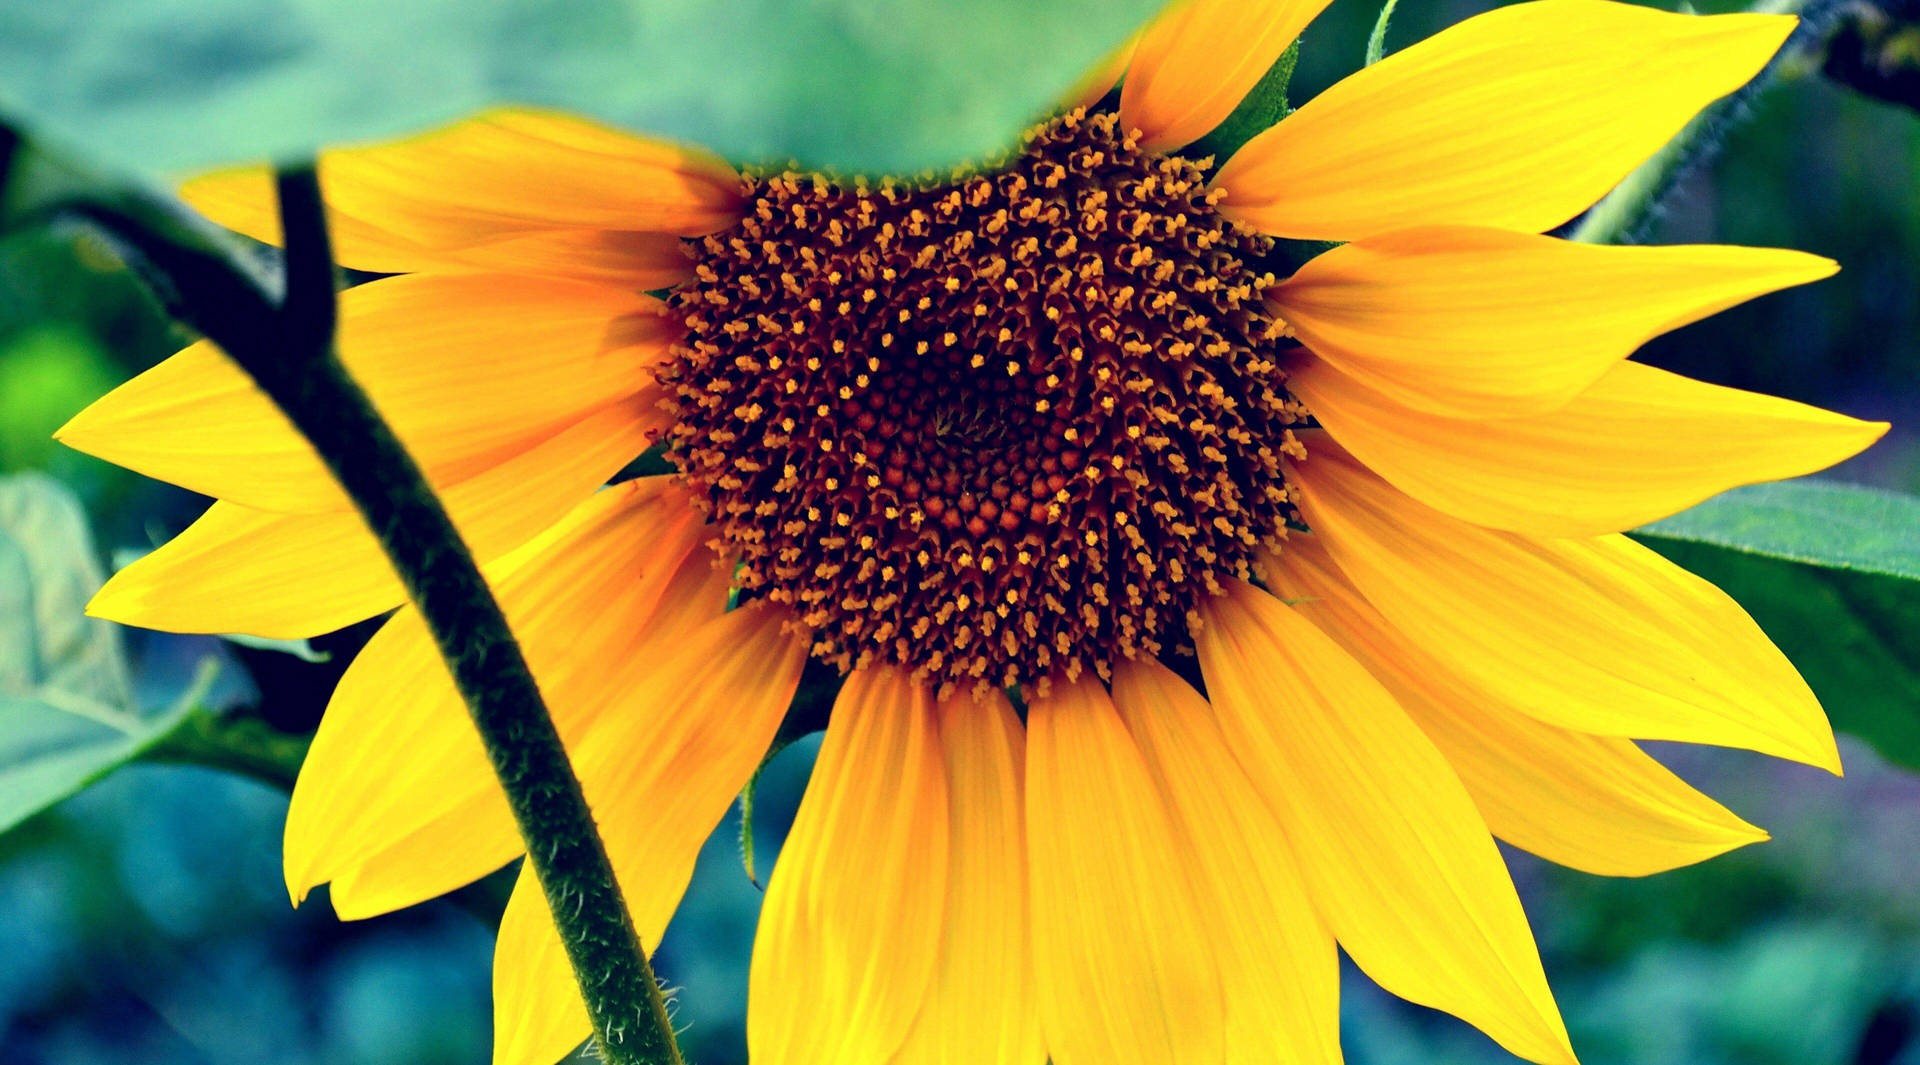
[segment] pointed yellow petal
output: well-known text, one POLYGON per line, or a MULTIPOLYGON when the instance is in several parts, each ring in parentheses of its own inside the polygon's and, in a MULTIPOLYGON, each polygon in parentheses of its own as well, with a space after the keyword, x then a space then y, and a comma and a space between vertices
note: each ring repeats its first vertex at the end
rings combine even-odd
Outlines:
POLYGON ((797 1065, 882 1065, 901 1048, 935 982, 944 927, 927 912, 948 894, 950 842, 948 788, 932 695, 903 670, 885 665, 854 671, 839 696, 809 786, 768 886, 755 946, 749 989, 748 1040, 752 1060, 797 1065))
MULTIPOLYGON (((384 624, 343 675, 308 753, 288 811, 284 854, 289 887, 296 898, 448 815, 468 825, 493 818, 497 846, 464 867, 483 874, 515 854, 511 819, 459 693, 417 611, 409 605, 384 624)), ((488 569, 486 573, 564 737, 577 738, 599 714, 616 712, 629 695, 610 684, 610 674, 632 658, 667 588, 704 535, 702 522, 683 492, 666 485, 667 478, 647 478, 605 491, 584 503, 546 534, 488 569)), ((691 569, 702 578, 708 559, 697 556, 691 569)), ((348 902, 355 915, 367 907, 348 902)))
POLYGON ((1181 854, 1173 820, 1144 759, 1106 692, 1089 674, 1071 683, 1055 679, 1049 696, 1032 700, 1028 717, 1027 816, 1037 995, 1047 1046, 1056 1065, 1170 1065, 1223 1060, 1226 1005, 1198 892, 1181 854))
POLYGON ((1755 14, 1683 16, 1608 0, 1535 0, 1481 14, 1347 77, 1247 144, 1222 167, 1214 183, 1227 191, 1223 212, 1270 235, 1304 239, 1355 240, 1397 228, 1429 224, 1470 224, 1542 232, 1583 211, 1675 135, 1696 112, 1749 80, 1776 51, 1794 25, 1793 17, 1755 14))
POLYGON ((1262 556, 1269 588, 1346 649, 1378 679, 1448 759, 1496 837, 1553 861, 1599 875, 1639 876, 1683 866, 1765 838, 1764 834, 1681 780, 1626 739, 1583 734, 1542 723, 1463 680, 1394 630, 1340 573, 1315 536, 1290 535, 1278 553, 1262 556))
MULTIPOLYGON (((535 232, 589 228, 692 236, 721 230, 737 220, 742 205, 740 180, 724 162, 705 153, 656 142, 558 113, 504 108, 404 141, 324 152, 318 165, 341 264, 382 273, 445 269, 450 264, 486 265, 469 255, 482 245, 535 232)), ((279 244, 280 233, 270 177, 263 167, 224 171, 184 183, 180 195, 216 222, 266 242, 279 244)))
MULTIPOLYGON (((436 485, 449 486, 519 454, 598 409, 646 388, 672 328, 658 300, 598 285, 495 275, 388 277, 341 294, 341 359, 436 485)), ((348 509, 349 503, 308 443, 245 374, 210 343, 202 340, 128 382, 82 411, 55 435, 71 446, 138 472, 254 509, 307 512, 348 509)))
POLYGON ((1455 419, 1416 410, 1383 395, 1321 360, 1306 357, 1290 367, 1286 386, 1342 446, 1394 486, 1432 507, 1471 523, 1549 537, 1576 537, 1623 531, 1672 514, 1734 486, 1807 474, 1857 454, 1886 432, 1886 423, 1866 422, 1783 399, 1706 384, 1630 361, 1616 364, 1566 406, 1545 414, 1499 419, 1455 419))
MULTIPOLYGON (((695 629, 683 639, 655 644, 674 657, 664 662, 642 650, 609 683, 625 696, 573 749, 575 765, 642 944, 655 950, 691 878, 697 854, 762 759, 796 690, 809 641, 783 610, 759 601, 695 629)), ((503 921, 494 971, 496 1065, 534 1065, 554 1061, 589 1035, 585 1012, 543 896, 533 889, 503 921)))
POLYGON ((1115 666, 1112 699, 1147 762, 1157 788, 1168 798, 1186 848, 1181 861, 1195 871, 1202 890, 1202 909, 1220 967, 1227 1008, 1227 1062, 1336 1065, 1340 1061, 1337 958, 1332 934, 1314 910, 1296 859, 1273 817, 1240 768, 1205 699, 1159 662, 1143 658, 1115 666))
POLYGON ((1733 746, 1837 770, 1838 758, 1830 728, 1811 691, 1746 613, 1722 592, 1620 535, 1581 540, 1541 540, 1463 523, 1416 502, 1371 473, 1321 433, 1302 434, 1310 457, 1290 469, 1304 517, 1344 574, 1404 636, 1492 697, 1548 723, 1588 733, 1733 746))
POLYGON ((1829 276, 1838 268, 1831 261, 1795 251, 1713 246, 1635 247, 1587 245, 1527 234, 1468 227, 1433 227, 1401 231, 1342 246, 1319 256, 1268 294, 1270 304, 1309 349, 1336 369, 1407 407, 1458 418, 1509 417, 1545 412, 1564 405, 1648 339, 1762 294, 1829 276))
MULTIPOLYGON (((329 885, 329 899, 337 917, 346 921, 363 920, 413 906, 463 887, 501 868, 524 854, 524 845, 489 770, 486 777, 461 778, 443 783, 447 790, 467 796, 456 807, 437 816, 430 824, 394 841, 379 852, 333 877, 329 885)), ((298 906, 310 887, 288 881, 292 898, 298 906)))
POLYGON ((1142 146, 1151 151, 1169 151, 1201 138, 1226 118, 1306 26, 1326 5, 1326 0, 1180 0, 1144 32, 1127 71, 1120 104, 1121 127, 1142 131, 1142 146))
POLYGON ((964 694, 939 701, 936 706, 947 782, 950 850, 944 917, 930 908, 923 919, 939 921, 942 930, 935 977, 912 1030, 890 1061, 899 1065, 1041 1065, 1046 1061, 1033 994, 1024 827, 1024 727, 1004 697, 994 691, 978 701, 964 694))
POLYGON ((1465 789, 1438 752, 1373 678, 1314 626, 1271 596, 1243 583, 1231 581, 1227 593, 1204 604, 1196 643, 1206 684, 1224 733, 1293 845, 1320 913, 1358 966, 1388 990, 1408 1000, 1452 1013, 1477 1026, 1517 1056, 1541 1063, 1571 1063, 1574 1059, 1521 906, 1495 845, 1465 789))
MULTIPOLYGON (((242 633, 281 638, 301 638, 328 632, 400 606, 406 595, 378 543, 354 511, 307 514, 273 514, 219 502, 173 540, 114 575, 89 604, 89 613, 127 624, 176 632, 242 633)), ((512 460, 445 489, 441 498, 468 545, 481 562, 503 555, 557 521, 648 446, 658 396, 645 394, 593 414, 512 460)))
MULTIPOLYGON (((328 808, 379 807, 382 819, 365 834, 377 839, 395 837, 426 815, 432 818, 364 858, 348 861, 334 856, 352 837, 325 826, 302 859, 305 871, 297 881, 289 864, 289 887, 297 897, 332 873, 330 897, 337 915, 348 920, 378 915, 444 894, 493 870, 521 852, 522 843, 490 770, 479 774, 476 749, 465 743, 455 748, 420 746, 402 773, 377 781, 338 778, 312 805, 328 808), (416 790, 436 787, 448 794, 423 801, 416 790), (457 799, 458 805, 441 813, 430 813, 457 799)), ((660 595, 658 606, 639 626, 628 643, 611 650, 628 662, 671 673, 690 635, 725 612, 731 571, 714 565, 707 551, 695 550, 679 563, 660 595)), ((549 664, 543 644, 539 676, 568 741, 587 756, 603 747, 602 734, 623 737, 646 720, 621 684, 657 684, 657 679, 608 681, 585 702, 554 682, 560 672, 549 664), (608 709, 608 694, 617 694, 622 701, 608 709)), ((358 752, 396 741, 388 738, 393 703, 344 702, 338 694, 328 713, 344 716, 346 722, 321 727, 364 733, 332 756, 333 764, 356 765, 358 752)), ((447 678, 409 705, 444 722, 465 714, 447 678)), ((740 636, 736 623, 702 636, 702 647, 740 636)), ((646 569, 628 574, 652 589, 659 583, 651 560, 646 569)), ((423 671, 401 677, 401 682, 418 688, 423 671)), ((590 803, 602 801, 597 785, 587 791, 590 803)), ((782 662, 775 644, 770 662, 782 662)), ((347 822, 366 827, 366 816, 347 822)), ((627 605, 618 596, 609 608, 627 605)), ((297 853, 291 844, 286 851, 290 861, 297 853)))

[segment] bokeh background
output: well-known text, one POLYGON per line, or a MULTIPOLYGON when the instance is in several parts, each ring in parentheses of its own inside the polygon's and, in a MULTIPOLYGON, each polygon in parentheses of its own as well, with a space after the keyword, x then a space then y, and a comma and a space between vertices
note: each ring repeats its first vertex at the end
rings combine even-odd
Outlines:
MULTIPOLYGON (((0 837, 0 1061, 10 1065, 81 1065, 104 1061, 161 1065, 454 1065, 488 1060, 490 928, 502 895, 496 882, 389 917, 345 925, 333 918, 322 891, 292 910, 278 870, 285 788, 257 779, 180 765, 135 765, 0 837)), ((1775 838, 1696 868, 1641 880, 1608 880, 1554 869, 1517 852, 1510 855, 1576 1044, 1588 1065, 1920 1065, 1920 779, 1843 736, 1846 779, 1727 752, 1660 747, 1677 769, 1775 838)), ((1711 241, 1804 248, 1845 264, 1839 278, 1757 301, 1656 341, 1641 358, 1715 382, 1764 391, 1895 423, 1884 443, 1829 476, 1914 493, 1920 480, 1920 115, 1809 77, 1771 91, 1714 165, 1690 177, 1663 211, 1654 242, 1711 241)), ((206 501, 60 448, 48 434, 89 400, 174 351, 184 341, 107 250, 79 234, 35 231, 0 239, 0 473, 43 471, 83 501, 102 556, 144 550, 186 525, 206 501)), ((741 869, 736 816, 717 831, 658 961, 664 977, 682 991, 677 1008, 690 1058, 711 1065, 742 1062, 745 977, 760 894, 741 869)), ((183 687, 196 662, 211 654, 224 661, 214 701, 242 707, 292 735, 313 727, 332 681, 366 633, 364 628, 315 641, 314 656, 130 631, 123 634, 143 703, 158 704, 183 687)), ((1360 1065, 1512 1061, 1461 1022, 1391 1000, 1350 971, 1343 1003, 1348 1060, 1360 1065)), ((1359 64, 1377 6, 1367 0, 1338 0, 1309 33, 1292 96, 1301 100, 1359 64)), ((763 876, 800 794, 814 745, 806 741, 780 755, 763 778, 755 825, 763 876)), ((1389 47, 1401 47, 1490 3, 1408 1, 1394 22, 1389 47)))

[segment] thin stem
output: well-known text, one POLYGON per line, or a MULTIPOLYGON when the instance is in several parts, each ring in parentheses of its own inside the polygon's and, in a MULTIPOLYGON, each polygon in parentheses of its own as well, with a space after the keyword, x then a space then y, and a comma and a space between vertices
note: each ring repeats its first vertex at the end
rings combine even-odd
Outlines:
POLYGON ((334 353, 335 274, 317 177, 311 165, 280 170, 276 176, 286 247, 284 272, 261 270, 225 236, 186 212, 162 203, 67 205, 66 210, 100 226, 154 285, 161 302, 225 351, 287 415, 327 464, 384 548, 449 665, 508 799, 582 992, 602 1057, 615 1065, 683 1065, 662 992, 631 921, 578 780, 524 658, 473 557, 418 467, 334 353))
POLYGON ((505 792, 578 980, 606 1061, 651 1065, 681 1065, 665 1001, 631 921, 578 781, 520 648, 464 542, 417 466, 333 353, 334 273, 319 185, 312 167, 277 173, 287 260, 282 342, 267 350, 229 351, 315 446, 382 543, 433 635, 466 702, 505 792))

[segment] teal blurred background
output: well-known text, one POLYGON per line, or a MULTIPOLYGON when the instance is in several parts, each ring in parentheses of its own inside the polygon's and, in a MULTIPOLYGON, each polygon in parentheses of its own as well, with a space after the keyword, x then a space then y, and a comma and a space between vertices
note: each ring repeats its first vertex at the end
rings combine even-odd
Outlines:
MULTIPOLYGON (((278 869, 285 791, 256 781, 191 767, 135 765, 0 838, 0 1063, 71 1065, 104 1061, 176 1065, 420 1065, 487 1061, 492 892, 486 887, 382 919, 342 925, 319 894, 291 910, 278 869)), ((1725 752, 1661 747, 1679 771, 1773 834, 1774 840, 1692 869, 1642 880, 1601 880, 1511 856, 1574 1039, 1588 1065, 1920 1065, 1920 780, 1843 737, 1847 779, 1725 752)), ((1710 241, 1803 248, 1841 261, 1839 278, 1765 299, 1660 339, 1641 358, 1711 381, 1773 393, 1895 423, 1884 443, 1830 475, 1912 493, 1920 482, 1920 117, 1810 77, 1775 89, 1713 167, 1691 176, 1664 211, 1654 242, 1710 241)), ((191 521, 205 501, 60 448, 48 434, 87 402, 185 342, 105 249, 80 235, 41 232, 0 239, 0 472, 45 471, 83 499, 104 553, 146 549, 191 521)), ((682 990, 677 1010, 690 1058, 711 1065, 743 1061, 744 983, 760 893, 741 871, 731 817, 709 843, 694 884, 658 960, 664 978, 682 990)), ((210 652, 226 660, 218 700, 251 707, 290 733, 310 728, 362 629, 316 642, 330 662, 157 634, 126 634, 146 697, 160 701, 210 652)), ((1463 1023, 1389 999, 1349 972, 1344 1040, 1354 1065, 1511 1061, 1463 1023)), ((1358 65, 1376 6, 1341 0, 1309 32, 1293 95, 1300 100, 1358 65)), ((760 793, 757 833, 765 867, 798 800, 813 745, 803 742, 775 760, 760 793)), ((1491 4, 1407 2, 1392 27, 1391 50, 1491 4)))

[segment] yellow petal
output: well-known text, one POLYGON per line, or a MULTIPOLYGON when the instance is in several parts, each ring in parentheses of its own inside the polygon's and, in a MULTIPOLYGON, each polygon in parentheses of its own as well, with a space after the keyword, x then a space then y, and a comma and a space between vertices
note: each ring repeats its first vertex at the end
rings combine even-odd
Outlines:
POLYGON ((1677 512, 1731 487, 1807 474, 1853 456, 1883 435, 1887 423, 1866 422, 1783 399, 1711 385, 1634 362, 1617 363, 1563 408, 1544 414, 1501 419, 1455 419, 1420 411, 1395 401, 1310 356, 1290 367, 1286 386, 1342 446, 1394 486, 1435 509, 1475 524, 1550 537, 1577 537, 1624 531, 1677 512))
MULTIPOLYGON (((183 182, 178 191, 187 203, 218 224, 264 242, 276 245, 283 243, 272 169, 265 165, 246 165, 201 175, 183 182)), ((384 229, 370 221, 350 216, 330 204, 327 211, 330 239, 336 260, 344 267, 378 273, 406 273, 439 268, 448 262, 444 257, 384 229)))
MULTIPOLYGON (((599 408, 646 388, 672 330, 657 299, 598 285, 495 275, 390 277, 348 290, 341 297, 340 351, 343 362, 436 485, 450 485, 510 459, 599 408)), ((211 343, 202 340, 126 383, 75 416, 55 436, 77 449, 156 478, 254 509, 305 512, 348 509, 350 504, 304 438, 245 374, 211 343)))
POLYGON ((493 973, 494 1029, 493 1065, 552 1065, 567 1056, 593 1033, 593 1027, 531 863, 523 863, 497 931, 493 973))
MULTIPOLYGON (((598 229, 692 236, 724 229, 738 218, 742 203, 739 179, 725 163, 707 154, 653 141, 552 111, 495 110, 436 131, 396 142, 324 152, 318 165, 341 264, 358 269, 392 273, 442 269, 451 263, 477 264, 469 253, 491 242, 540 231, 598 229)), ((218 223, 269 243, 280 243, 277 209, 266 169, 252 166, 189 180, 180 189, 184 199, 218 223)))
POLYGON ((1633 247, 1586 245, 1540 236, 1472 227, 1431 227, 1394 232, 1342 246, 1317 257, 1269 294, 1269 302, 1305 345, 1334 368, 1407 407, 1457 418, 1509 417, 1546 412, 1565 404, 1650 338, 1765 293, 1829 276, 1838 268, 1829 260, 1793 251, 1714 246, 1633 247))
POLYGON ((1226 1004, 1198 892, 1180 852, 1175 825, 1142 755, 1101 684, 1085 674, 1073 683, 1055 679, 1049 696, 1032 700, 1028 716, 1027 814, 1037 998, 1048 1048, 1056 1065, 1168 1065, 1224 1061, 1226 1004))
MULTIPOLYGON (((375 839, 392 838, 427 815, 433 818, 356 862, 335 856, 353 837, 330 824, 320 828, 320 838, 305 845, 316 853, 302 856, 310 870, 288 884, 297 895, 332 874, 330 898, 342 919, 357 919, 393 911, 445 893, 493 870, 521 852, 522 843, 490 769, 481 765, 472 743, 455 746, 420 744, 402 771, 389 778, 371 781, 336 774, 331 788, 315 785, 322 794, 311 803, 326 809, 378 807, 370 827, 367 814, 344 818, 375 839)), ((631 640, 607 653, 669 673, 691 634, 725 612, 731 571, 714 565, 707 551, 695 550, 678 563, 650 617, 637 622, 631 640)), ((560 671, 550 666, 544 640, 538 675, 568 742, 588 754, 600 748, 602 731, 621 738, 644 719, 621 683, 643 687, 656 681, 611 680, 582 699, 556 683, 560 671)), ((399 700, 346 702, 337 694, 324 729, 360 734, 332 754, 332 764, 353 767, 367 749, 409 740, 390 738, 392 707, 399 700)), ((418 716, 432 715, 441 723, 467 717, 443 671, 433 671, 442 682, 407 702, 418 716)), ((610 610, 630 606, 629 591, 650 594, 658 585, 657 566, 652 561, 624 576, 649 587, 623 590, 608 599, 610 610)), ((739 636, 736 627, 703 637, 705 645, 739 636)), ((400 677, 398 683, 419 688, 422 671, 400 677)), ((675 549, 663 536, 657 544, 661 554, 675 549)), ((601 801, 598 785, 588 792, 589 802, 601 801)))
MULTIPOLYGON (((340 920, 362 920, 402 909, 459 889, 499 869, 524 854, 524 845, 488 768, 486 777, 460 778, 442 783, 448 790, 468 796, 452 810, 439 814, 433 822, 390 843, 386 848, 335 876, 329 886, 329 899, 340 920)), ((296 906, 308 889, 290 884, 296 906)), ((462 723, 471 732, 471 721, 462 723)))
POLYGON ((1395 631, 1340 573, 1315 536, 1291 535, 1278 553, 1262 556, 1268 587, 1353 655, 1394 697, 1452 764, 1495 836, 1550 860, 1599 875, 1639 876, 1690 864, 1767 837, 1709 798, 1695 790, 1624 738, 1587 735, 1543 723, 1468 683, 1395 631))
MULTIPOLYGON (((90 614, 126 624, 177 632, 244 633, 277 638, 302 638, 329 632, 399 606, 407 598, 382 549, 355 511, 277 515, 218 501, 197 521, 166 544, 115 574, 87 606, 90 614)), ((657 397, 644 395, 603 409, 511 460, 444 490, 441 499, 476 558, 484 563, 526 542, 587 498, 647 446, 658 416, 657 397)))
POLYGON ((1143 132, 1142 146, 1151 151, 1169 151, 1199 139, 1226 118, 1306 26, 1326 6, 1326 0, 1180 0, 1144 32, 1127 71, 1120 104, 1121 126, 1143 132))
POLYGON ((1276 822, 1240 768, 1205 699, 1165 666, 1149 658, 1117 664, 1113 677, 1112 700, 1148 764, 1156 786, 1167 797, 1187 849, 1182 858, 1201 885, 1202 910, 1218 960, 1227 1008, 1227 1062, 1254 1065, 1277 1062, 1329 1065, 1339 1062, 1338 970, 1333 935, 1313 908, 1295 857, 1276 822))
POLYGON ((1196 642, 1203 674, 1223 731, 1293 845, 1319 911, 1356 964, 1383 987, 1405 999, 1459 1015, 1520 1057, 1543 1063, 1571 1063, 1574 1059, 1521 906, 1496 848, 1465 789, 1439 753, 1372 677, 1316 628, 1270 595, 1243 583, 1231 581, 1227 593, 1204 604, 1196 642))
MULTIPOLYGON (((691 263, 680 237, 630 228, 559 229, 506 232, 494 239, 430 249, 330 205, 328 215, 335 257, 344 267, 379 273, 456 272, 482 271, 579 279, 644 291, 669 287, 691 278, 691 263)), ((190 180, 181 187, 182 196, 211 219, 267 243, 280 244, 281 237, 271 173, 265 166, 248 166, 213 173, 190 180)))
POLYGON ((693 260, 683 239, 667 234, 615 229, 541 230, 459 249, 438 266, 422 268, 450 272, 480 271, 565 278, 617 286, 632 292, 666 289, 693 279, 693 260))
POLYGON ((876 1065, 889 1061, 903 1044, 939 973, 942 922, 927 912, 948 894, 950 842, 948 788, 933 697, 898 667, 880 666, 854 671, 837 699, 811 781, 770 880, 755 944, 749 991, 748 1038, 750 1059, 787 1065, 876 1065))
POLYGON ((1223 212, 1272 236, 1347 241, 1398 228, 1429 224, 1472 224, 1540 232, 1558 225, 1587 207, 1674 136, 1697 111, 1743 84, 1774 54, 1796 22, 1789 16, 1746 14, 1709 16, 1679 15, 1607 0, 1536 0, 1483 13, 1349 76, 1252 141, 1222 167, 1214 183, 1227 191, 1223 212))
POLYGON ((936 705, 947 782, 950 853, 944 914, 929 909, 923 919, 939 921, 942 930, 935 978, 912 1030, 890 1061, 902 1065, 1042 1065, 1046 1060, 1033 996, 1023 799, 1024 728, 1003 695, 993 691, 977 701, 966 694, 944 699, 936 705))
POLYGON ((1428 508, 1386 484, 1322 434, 1303 434, 1310 458, 1290 469, 1303 516, 1345 575, 1406 638, 1498 700, 1550 724, 1588 733, 1712 744, 1750 749, 1836 770, 1839 760, 1825 715, 1799 675, 1739 606, 1722 592, 1620 535, 1581 540, 1545 540, 1474 526, 1428 508))
MULTIPOLYGON (((288 886, 296 898, 472 800, 488 799, 485 811, 466 811, 465 822, 481 821, 488 812, 509 831, 493 840, 511 845, 511 820, 462 699, 419 613, 409 605, 384 624, 342 676, 308 754, 288 811, 284 854, 288 886)), ((573 737, 625 695, 611 684, 612 674, 631 657, 671 580, 704 535, 703 523, 685 496, 662 477, 629 482, 589 499, 536 541, 489 568, 488 578, 564 737, 573 737)), ((513 856, 510 849, 478 870, 483 873, 513 856)))
MULTIPOLYGON (((641 941, 650 952, 656 949, 691 877, 698 853, 763 757, 796 690, 809 641, 782 609, 759 601, 691 631, 664 662, 642 651, 610 683, 625 693, 622 701, 575 746, 574 763, 641 941)), ((494 976, 496 1065, 547 1065, 590 1034, 574 980, 542 895, 523 878, 497 940, 494 976)))

